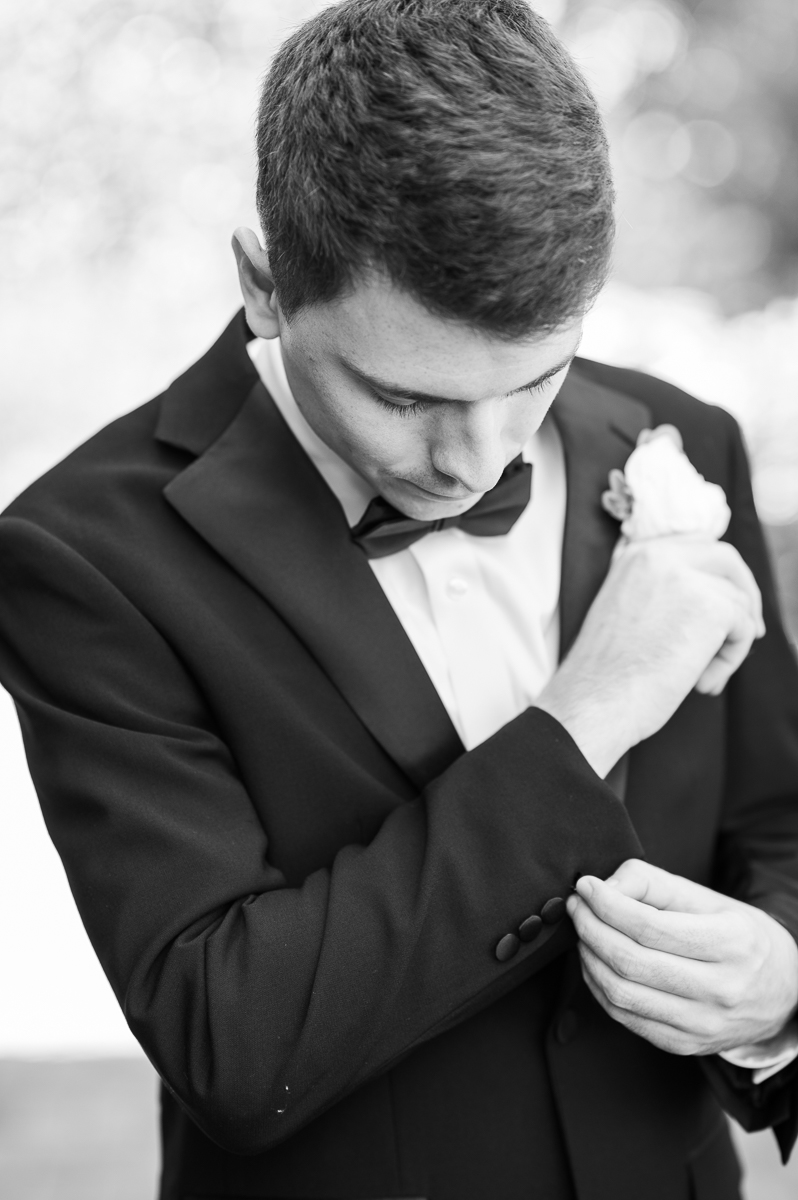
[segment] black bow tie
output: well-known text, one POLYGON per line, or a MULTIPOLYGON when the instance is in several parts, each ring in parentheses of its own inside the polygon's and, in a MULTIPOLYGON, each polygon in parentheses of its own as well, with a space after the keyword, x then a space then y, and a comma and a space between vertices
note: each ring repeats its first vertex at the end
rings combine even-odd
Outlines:
POLYGON ((397 553, 431 532, 457 527, 475 536, 499 536, 508 533, 529 502, 531 494, 532 465, 523 462, 520 453, 504 470, 496 485, 482 496, 478 502, 462 514, 435 520, 416 520, 405 516, 379 495, 371 501, 364 515, 351 532, 352 539, 361 547, 369 558, 379 558, 397 553))

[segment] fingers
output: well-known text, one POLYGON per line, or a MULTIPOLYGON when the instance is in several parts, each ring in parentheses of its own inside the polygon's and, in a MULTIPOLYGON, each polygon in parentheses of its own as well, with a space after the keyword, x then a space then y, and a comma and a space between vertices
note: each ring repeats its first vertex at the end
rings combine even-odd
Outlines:
POLYGON ((696 688, 702 694, 718 695, 722 692, 732 674, 736 672, 747 656, 755 639, 765 633, 760 608, 753 608, 751 600, 735 585, 724 578, 717 578, 715 582, 717 611, 726 631, 724 641, 697 681, 696 688))
POLYGON ((703 1010, 699 997, 686 997, 673 992, 660 990, 618 975, 583 943, 579 948, 583 969, 611 1006, 632 1015, 667 1024, 684 1032, 710 1032, 709 1028, 702 1030, 696 1030, 696 1020, 700 1021, 703 1010))
POLYGON ((659 553, 675 554, 704 575, 712 576, 717 583, 723 583, 738 596, 746 611, 750 613, 755 625, 757 637, 763 636, 765 629, 762 612, 762 600, 760 591, 752 572, 735 547, 728 543, 693 535, 674 534, 664 537, 629 543, 626 549, 627 553, 647 554, 654 549, 659 553))
MULTIPOLYGON (((576 903, 573 919, 582 948, 603 967, 620 986, 631 985, 692 1000, 721 999, 715 996, 714 976, 719 968, 703 961, 642 946, 626 935, 599 920, 585 903, 576 903)), ((617 1003, 622 1003, 621 999, 615 998, 617 1003)))
POLYGON ((733 940, 734 920, 726 911, 706 912, 663 911, 625 895, 621 890, 592 877, 582 877, 577 883, 577 896, 568 899, 569 912, 580 936, 591 939, 599 948, 605 935, 600 926, 609 926, 641 946, 690 959, 707 962, 723 961, 733 956, 733 940))
POLYGON ((798 951, 791 936, 766 913, 638 860, 627 860, 607 882, 587 876, 580 878, 567 906, 578 936, 583 975, 593 995, 609 1015, 634 1032, 673 1053, 706 1054, 734 1046, 760 1042, 782 1029, 794 1009, 798 986, 798 951))
POLYGON ((659 1048, 670 1053, 681 1055, 708 1054, 718 1048, 711 1037, 703 1038, 691 1030, 687 1031, 666 1022, 662 1022, 639 1013, 634 1013, 613 1003, 608 997, 582 961, 582 974, 588 988, 596 1000, 608 1015, 635 1034, 644 1038, 659 1048))
MULTIPOLYGON (((682 876, 676 875, 641 859, 627 859, 606 881, 607 886, 618 889, 623 895, 661 910, 671 909, 687 913, 712 913, 726 910, 730 905, 729 898, 682 876)), ((582 877, 592 881, 594 877, 582 877)))
POLYGON ((745 598, 747 608, 754 620, 757 638, 763 636, 765 630, 763 618, 761 593, 751 570, 734 547, 724 542, 711 542, 703 546, 698 565, 701 569, 713 574, 733 585, 745 598))
POLYGON ((765 634, 761 594, 753 574, 736 549, 729 544, 694 536, 674 535, 669 537, 631 544, 627 550, 643 556, 653 554, 675 556, 676 560, 693 572, 697 588, 693 601, 704 611, 705 617, 715 629, 718 639, 711 658, 698 678, 696 686, 699 693, 715 695, 720 694, 730 678, 743 663, 755 639, 765 634))
POLYGON ((754 624, 750 617, 744 615, 741 623, 733 628, 715 656, 704 670, 696 683, 696 689, 699 693, 707 695, 720 695, 731 677, 740 667, 748 655, 756 635, 754 624))

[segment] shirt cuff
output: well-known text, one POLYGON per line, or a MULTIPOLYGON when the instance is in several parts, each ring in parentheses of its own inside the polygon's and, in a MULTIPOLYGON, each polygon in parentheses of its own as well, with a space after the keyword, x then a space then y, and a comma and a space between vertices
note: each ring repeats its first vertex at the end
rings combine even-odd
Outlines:
POLYGON ((720 1057, 736 1066, 752 1069, 753 1073, 752 1080, 753 1084, 760 1084, 783 1069, 798 1057, 798 1019, 792 1019, 777 1035, 763 1042, 733 1048, 720 1053, 720 1057))

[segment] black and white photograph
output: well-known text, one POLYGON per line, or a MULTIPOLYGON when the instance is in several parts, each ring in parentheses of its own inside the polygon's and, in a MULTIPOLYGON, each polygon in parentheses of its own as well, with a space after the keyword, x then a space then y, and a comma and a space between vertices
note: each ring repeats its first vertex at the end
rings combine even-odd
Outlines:
POLYGON ((0 26, 0 1200, 797 1200, 798 1186, 798 4, 785 0, 5 0, 0 26))

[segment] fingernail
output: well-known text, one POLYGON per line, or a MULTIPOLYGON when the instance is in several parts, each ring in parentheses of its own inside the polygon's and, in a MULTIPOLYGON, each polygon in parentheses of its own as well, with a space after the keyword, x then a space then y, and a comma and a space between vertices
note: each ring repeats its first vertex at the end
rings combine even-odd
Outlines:
POLYGON ((619 882, 616 877, 612 876, 605 881, 608 886, 613 888, 618 889, 620 886, 619 882))
POLYGON ((566 908, 568 913, 572 918, 576 909, 578 901, 575 895, 570 895, 566 902, 566 908))
POLYGON ((594 890, 592 878, 584 876, 577 881, 576 888, 579 895, 586 899, 590 899, 592 897, 594 890))

